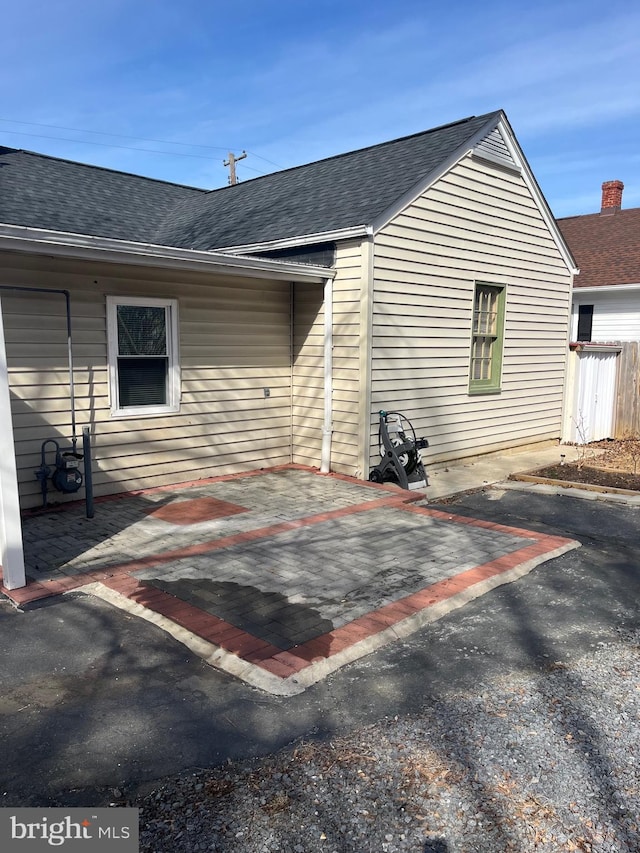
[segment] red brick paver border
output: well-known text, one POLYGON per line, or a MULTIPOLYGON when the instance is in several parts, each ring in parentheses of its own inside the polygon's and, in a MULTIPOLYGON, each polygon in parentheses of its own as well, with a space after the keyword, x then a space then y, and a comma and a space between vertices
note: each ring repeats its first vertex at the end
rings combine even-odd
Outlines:
MULTIPOLYGON (((362 616, 343 626, 286 651, 280 649, 252 635, 169 594, 128 577, 105 580, 104 584, 141 605, 172 620, 197 636, 284 680, 321 660, 330 658, 420 612, 441 604, 487 580, 507 573, 533 561, 537 564, 577 544, 572 540, 419 507, 397 505, 397 509, 426 515, 457 524, 476 526, 529 539, 531 543, 506 555, 428 586, 417 592, 362 616)), ((354 507, 323 514, 323 520, 353 511, 354 507)), ((238 542, 254 538, 249 534, 240 534, 233 539, 238 542)), ((313 523, 313 519, 302 519, 301 524, 313 523)), ((362 511, 361 504, 355 509, 362 511)))

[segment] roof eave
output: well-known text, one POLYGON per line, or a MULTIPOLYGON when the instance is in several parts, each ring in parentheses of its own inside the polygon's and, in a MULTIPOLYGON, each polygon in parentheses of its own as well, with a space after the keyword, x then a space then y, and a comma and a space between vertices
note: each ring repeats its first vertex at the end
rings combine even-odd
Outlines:
POLYGON ((269 251, 315 245, 364 237, 372 234, 372 226, 363 224, 346 228, 329 231, 318 232, 274 240, 221 247, 215 251, 224 252, 240 255, 263 251, 269 251))
POLYGON ((314 283, 321 283, 335 276, 335 271, 323 267, 262 258, 243 258, 217 251, 213 252, 178 248, 79 234, 67 233, 0 223, 0 249, 16 252, 84 260, 96 260, 113 263, 124 263, 140 266, 211 272, 229 275, 314 283))
POLYGON ((574 286, 574 294, 583 293, 592 294, 598 292, 605 292, 607 293, 623 291, 640 291, 640 281, 639 283, 623 284, 596 285, 584 286, 574 286))

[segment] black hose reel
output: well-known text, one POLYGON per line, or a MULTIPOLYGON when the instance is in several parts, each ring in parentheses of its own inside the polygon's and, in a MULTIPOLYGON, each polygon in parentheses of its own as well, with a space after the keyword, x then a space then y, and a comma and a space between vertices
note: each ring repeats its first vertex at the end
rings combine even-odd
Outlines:
POLYGON ((413 426, 406 416, 400 413, 381 410, 379 414, 379 446, 381 458, 379 464, 370 471, 369 481, 380 483, 392 482, 404 489, 425 489, 428 484, 428 477, 423 464, 420 450, 429 447, 427 438, 417 438, 413 426))

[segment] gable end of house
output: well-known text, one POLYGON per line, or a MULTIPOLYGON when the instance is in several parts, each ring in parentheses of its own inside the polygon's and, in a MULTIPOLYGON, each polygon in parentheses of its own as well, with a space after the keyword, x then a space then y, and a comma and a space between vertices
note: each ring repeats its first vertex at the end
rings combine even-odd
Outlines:
POLYGON ((546 200, 531 170, 503 111, 498 111, 488 117, 487 121, 472 138, 468 139, 445 159, 434 169, 400 197, 371 224, 374 235, 389 224, 391 220, 412 204, 464 158, 469 155, 515 174, 521 175, 531 194, 569 272, 574 276, 578 271, 575 261, 546 200))

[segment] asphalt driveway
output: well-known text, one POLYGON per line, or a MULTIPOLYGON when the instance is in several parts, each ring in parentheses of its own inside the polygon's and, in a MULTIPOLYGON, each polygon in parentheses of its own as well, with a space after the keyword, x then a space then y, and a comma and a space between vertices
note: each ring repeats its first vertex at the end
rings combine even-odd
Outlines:
POLYGON ((268 694, 210 666, 161 629, 91 596, 75 593, 49 598, 21 614, 7 602, 0 603, 0 631, 4 652, 0 666, 0 723, 4 748, 0 784, 4 805, 53 804, 101 804, 117 800, 163 776, 236 758, 264 754, 283 747, 296 738, 325 738, 389 716, 407 714, 499 675, 520 670, 539 670, 618 638, 619 632, 639 625, 640 573, 637 549, 640 521, 637 508, 565 497, 493 489, 465 497, 442 508, 457 515, 579 540, 583 546, 545 563, 514 583, 499 587, 412 634, 346 666, 296 696, 281 697, 268 694))

